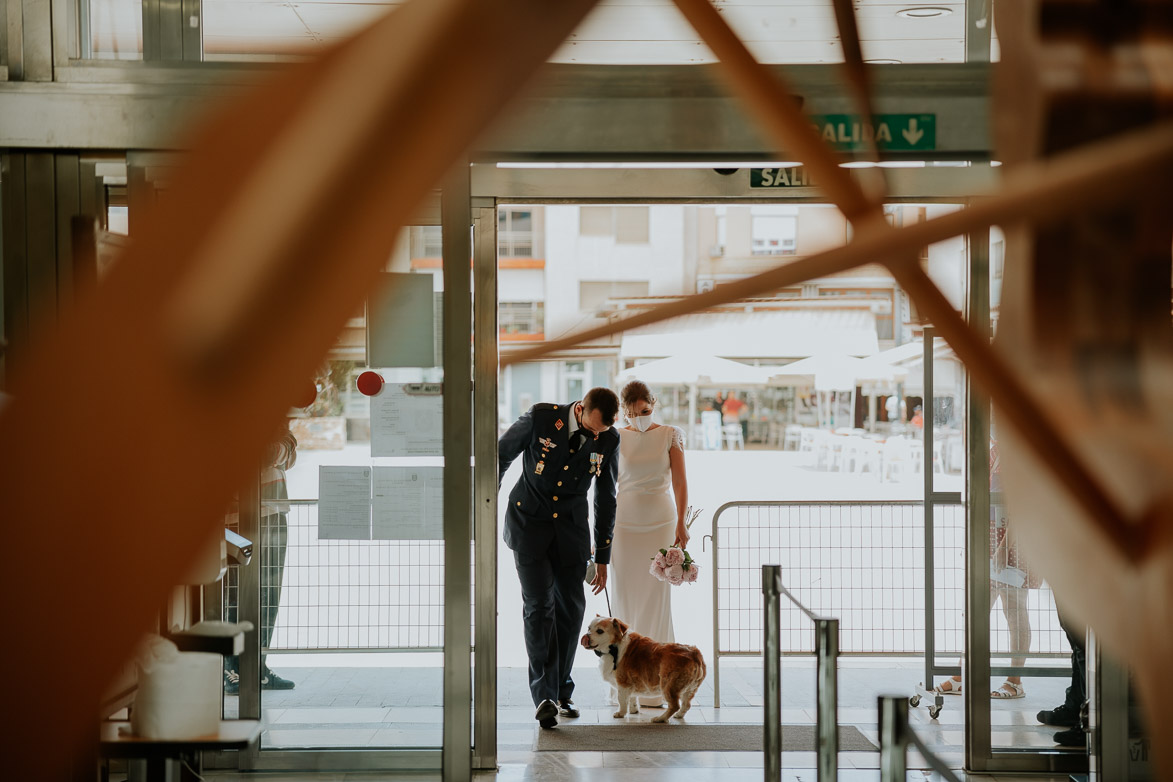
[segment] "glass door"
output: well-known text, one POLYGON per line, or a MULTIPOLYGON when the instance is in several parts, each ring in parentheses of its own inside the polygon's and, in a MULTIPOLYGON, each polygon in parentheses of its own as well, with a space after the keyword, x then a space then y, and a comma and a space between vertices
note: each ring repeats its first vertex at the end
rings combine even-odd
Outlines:
POLYGON ((238 606, 238 616, 260 628, 240 659, 229 662, 225 680, 225 715, 260 718, 265 726, 258 749, 237 758, 241 769, 436 769, 455 779, 467 778, 470 766, 471 654, 471 473, 451 466, 469 463, 472 439, 470 398, 451 389, 469 389, 471 348, 467 335, 471 330, 471 281, 466 271, 472 238, 467 183, 456 182, 398 237, 377 289, 349 325, 315 380, 317 396, 313 404, 291 412, 285 437, 253 496, 242 494, 242 504, 260 510, 241 514, 242 530, 255 535, 254 560, 233 574, 224 591, 225 615, 238 606))
MULTIPOLYGON (((1065 727, 1040 723, 1036 714, 1063 705, 1071 679, 1071 650, 1049 586, 1014 542, 1015 518, 1003 498, 999 446, 1000 420, 986 397, 967 382, 969 402, 966 418, 967 500, 970 509, 967 539, 966 680, 975 684, 965 692, 966 713, 967 767, 977 771, 1024 771, 1073 772, 1087 770, 1087 758, 1082 746, 1074 749, 1061 746, 1055 738, 1065 727)), ((969 272, 968 315, 970 326, 994 338, 1000 313, 1004 238, 998 227, 968 237, 969 272)))

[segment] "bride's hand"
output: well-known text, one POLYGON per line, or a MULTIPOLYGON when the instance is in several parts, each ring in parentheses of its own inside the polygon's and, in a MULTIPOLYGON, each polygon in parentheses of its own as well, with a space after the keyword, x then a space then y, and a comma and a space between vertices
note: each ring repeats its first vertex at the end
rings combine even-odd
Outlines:
POLYGON ((678 545, 682 549, 686 548, 691 536, 686 528, 682 524, 678 524, 674 545, 678 545))

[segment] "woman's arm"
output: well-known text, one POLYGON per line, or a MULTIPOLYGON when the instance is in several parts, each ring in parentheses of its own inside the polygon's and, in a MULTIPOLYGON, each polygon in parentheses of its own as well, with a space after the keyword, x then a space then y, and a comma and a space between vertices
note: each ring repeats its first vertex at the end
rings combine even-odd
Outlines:
POLYGON ((679 442, 680 437, 676 436, 669 452, 670 470, 678 517, 674 542, 682 548, 686 548, 691 535, 685 527, 685 515, 688 504, 688 490, 683 448, 683 443, 679 442))

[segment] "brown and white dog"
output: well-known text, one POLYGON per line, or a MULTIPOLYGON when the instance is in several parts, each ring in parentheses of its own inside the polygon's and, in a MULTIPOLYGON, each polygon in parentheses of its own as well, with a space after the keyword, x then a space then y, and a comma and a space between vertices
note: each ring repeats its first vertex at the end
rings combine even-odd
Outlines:
POLYGON ((597 616, 590 624, 580 643, 600 656, 600 669, 605 680, 617 688, 619 706, 614 718, 623 718, 629 711, 639 713, 638 698, 659 695, 667 702, 667 709, 651 721, 664 724, 671 717, 682 719, 690 708, 693 698, 708 672, 698 647, 673 643, 660 643, 634 632, 629 632, 626 624, 618 619, 597 616))

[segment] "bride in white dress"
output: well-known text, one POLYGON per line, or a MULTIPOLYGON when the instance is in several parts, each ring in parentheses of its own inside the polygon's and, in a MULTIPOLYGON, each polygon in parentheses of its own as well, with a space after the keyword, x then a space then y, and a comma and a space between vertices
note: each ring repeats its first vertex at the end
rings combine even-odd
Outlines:
MULTIPOLYGON (((631 381, 622 389, 621 402, 629 426, 619 429, 620 439, 616 518, 613 538, 610 574, 614 588, 613 613, 634 631, 662 643, 675 642, 671 611, 671 585, 650 574, 651 560, 658 550, 676 544, 685 547, 690 539, 684 517, 688 502, 684 457, 684 436, 681 428, 652 423, 655 400, 647 386, 639 381, 631 381)), ((660 705, 658 701, 640 705, 660 705)))

